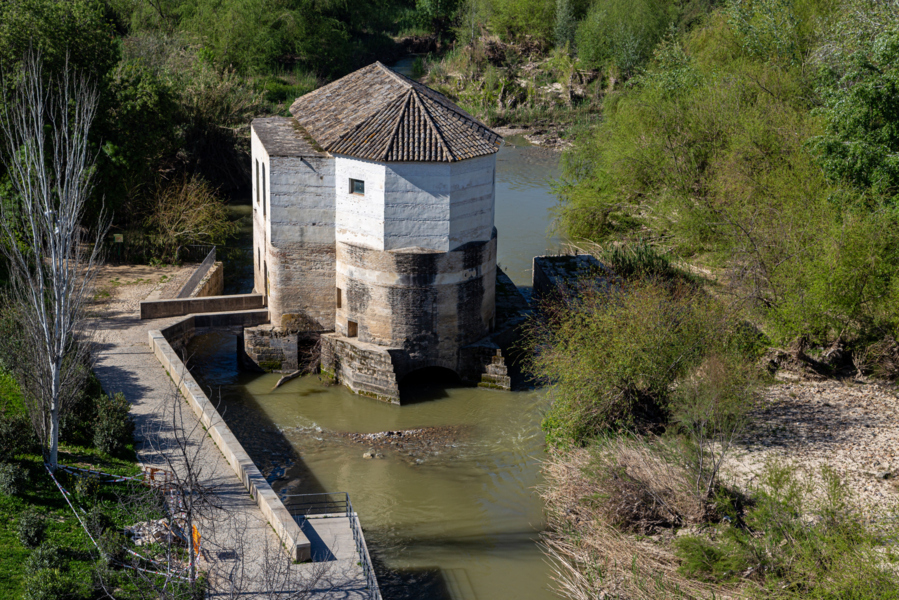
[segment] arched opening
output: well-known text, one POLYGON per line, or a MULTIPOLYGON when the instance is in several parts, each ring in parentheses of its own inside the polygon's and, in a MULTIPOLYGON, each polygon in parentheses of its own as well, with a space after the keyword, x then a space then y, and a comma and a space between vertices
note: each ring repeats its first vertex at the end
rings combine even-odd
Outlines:
POLYGON ((400 398, 400 403, 404 405, 427 401, 443 399, 449 397, 448 390, 455 388, 465 387, 464 383, 456 373, 450 369, 434 366, 415 370, 405 375, 399 382, 400 398))

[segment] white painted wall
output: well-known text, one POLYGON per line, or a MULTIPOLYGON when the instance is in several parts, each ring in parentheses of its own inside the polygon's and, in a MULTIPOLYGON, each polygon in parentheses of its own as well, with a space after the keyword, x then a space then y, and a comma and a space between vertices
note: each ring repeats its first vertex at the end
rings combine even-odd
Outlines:
POLYGON ((385 168, 382 163, 338 155, 335 158, 334 192, 336 196, 336 241, 382 250, 384 249, 385 168), (350 178, 365 181, 365 196, 350 194, 349 183, 350 178))
POLYGON ((472 241, 488 241, 492 234, 494 215, 494 188, 495 154, 457 163, 380 163, 341 156, 336 157, 337 241, 382 250, 397 250, 417 248, 446 252, 472 241), (349 193, 350 178, 365 180, 366 192, 364 197, 349 193))
POLYGON ((490 155, 450 164, 451 177, 450 194, 450 217, 449 250, 455 249, 466 243, 474 241, 486 241, 491 239, 494 224, 495 202, 495 176, 496 154, 490 155))
POLYGON ((383 250, 397 250, 407 248, 422 248, 445 252, 450 250, 450 221, 451 163, 420 163, 387 163, 385 181, 384 241, 383 250))
POLYGON ((269 243, 276 248, 295 243, 333 244, 335 240, 335 210, 333 190, 336 182, 332 171, 326 161, 332 160, 327 158, 275 157, 270 158, 270 179, 267 192, 269 197, 267 216, 269 243))
POLYGON ((251 127, 251 150, 253 225, 254 286, 254 293, 265 293, 264 286, 263 263, 266 256, 268 235, 266 223, 263 214, 262 202, 267 202, 267 198, 261 198, 261 174, 264 169, 266 176, 266 196, 270 189, 269 156, 257 134, 251 127))

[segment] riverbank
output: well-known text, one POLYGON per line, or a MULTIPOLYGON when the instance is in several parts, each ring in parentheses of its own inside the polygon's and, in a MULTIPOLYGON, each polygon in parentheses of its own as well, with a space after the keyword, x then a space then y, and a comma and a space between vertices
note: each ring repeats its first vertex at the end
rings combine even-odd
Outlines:
POLYGON ((564 49, 552 49, 527 37, 515 42, 505 42, 494 36, 482 36, 466 46, 459 45, 439 56, 427 55, 404 74, 420 77, 422 82, 442 93, 504 136, 523 135, 531 144, 559 150, 569 147, 578 134, 600 121, 603 96, 615 88, 615 80, 605 81, 598 71, 583 69, 577 59, 564 49))
POLYGON ((689 516, 678 465, 667 454, 654 452, 654 441, 603 445, 554 453, 543 469, 548 483, 543 489, 551 526, 542 540, 561 568, 556 573, 556 586, 563 596, 572 599, 620 594, 629 598, 687 597, 692 598, 798 598, 816 591, 849 592, 858 598, 880 598, 898 582, 890 549, 897 530, 893 517, 899 505, 896 477, 899 473, 899 396, 894 383, 852 379, 809 379, 793 372, 780 372, 777 383, 767 386, 748 417, 748 425, 729 451, 720 476, 721 492, 711 505, 689 516), (609 488, 605 467, 617 463, 622 480, 608 501, 609 488), (657 500, 675 512, 653 522, 651 504, 657 500), (628 495, 630 505, 608 512, 622 494, 628 495), (605 575, 598 579, 590 575, 598 569, 605 575), (647 581, 634 581, 640 573, 647 581))

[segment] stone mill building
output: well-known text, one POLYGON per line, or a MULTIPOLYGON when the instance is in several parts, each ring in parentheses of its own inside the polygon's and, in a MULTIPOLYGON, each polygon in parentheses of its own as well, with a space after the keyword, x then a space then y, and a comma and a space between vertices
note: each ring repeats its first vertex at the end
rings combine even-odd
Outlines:
POLYGON ((255 292, 266 294, 271 324, 245 330, 244 345, 248 358, 265 368, 290 372, 303 362, 303 349, 315 343, 320 351, 322 374, 361 394, 398 403, 400 380, 409 373, 429 366, 453 370, 463 381, 508 387, 504 363, 490 337, 495 321, 497 231, 494 226, 495 165, 502 138, 440 94, 376 62, 296 100, 290 109, 291 117, 260 118, 252 121, 252 143, 255 292))

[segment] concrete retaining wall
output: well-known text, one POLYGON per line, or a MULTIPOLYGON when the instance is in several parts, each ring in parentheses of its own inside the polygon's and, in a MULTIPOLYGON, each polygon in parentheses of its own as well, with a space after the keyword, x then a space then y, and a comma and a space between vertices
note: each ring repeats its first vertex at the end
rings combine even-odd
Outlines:
MULTIPOLYGON (((154 354, 169 374, 206 428, 208 433, 245 486, 292 557, 297 562, 311 559, 311 544, 277 495, 217 411, 170 344, 166 335, 183 334, 187 328, 203 325, 210 326, 202 318, 199 324, 193 316, 185 321, 194 321, 189 324, 179 323, 163 330, 149 330, 149 342, 154 354)), ((242 321, 246 318, 235 315, 226 315, 242 321)))
POLYGON ((222 294, 224 287, 224 271, 222 262, 215 262, 212 267, 193 292, 188 296, 191 298, 200 298, 218 296, 222 294))
POLYGON ((239 295, 213 296, 201 298, 176 299, 149 301, 141 301, 140 306, 140 316, 141 320, 180 316, 198 313, 209 313, 232 312, 261 309, 265 308, 265 296, 261 294, 244 294, 239 295))

